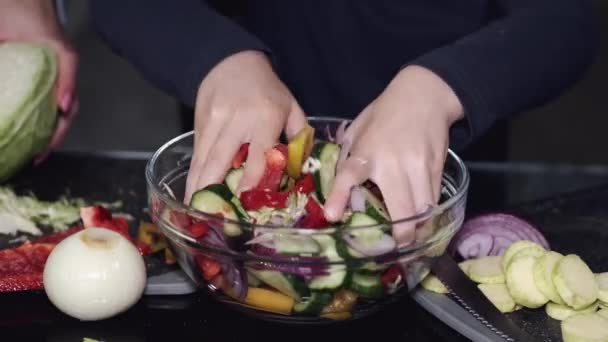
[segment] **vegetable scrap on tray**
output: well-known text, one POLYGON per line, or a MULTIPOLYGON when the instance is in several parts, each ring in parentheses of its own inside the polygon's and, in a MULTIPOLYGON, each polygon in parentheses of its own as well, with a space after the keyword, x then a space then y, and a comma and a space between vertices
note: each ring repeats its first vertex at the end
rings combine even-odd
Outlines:
POLYGON ((106 228, 121 234, 137 248, 141 255, 146 255, 159 252, 165 254, 166 264, 175 264, 175 259, 159 229, 152 223, 141 221, 138 230, 138 236, 130 237, 128 215, 112 212, 120 207, 120 201, 109 203, 98 202, 94 205, 87 203, 84 199, 63 197, 56 201, 42 201, 32 194, 20 196, 8 187, 0 187, 0 234, 22 242, 12 248, 0 250, 0 292, 6 292, 43 289, 43 271, 48 257, 55 247, 65 239, 90 227, 106 228))
MULTIPOLYGON (((594 273, 580 257, 574 254, 563 255, 557 251, 552 251, 547 241, 537 228, 520 218, 509 214, 497 213, 482 215, 468 220, 451 242, 449 250, 465 260, 458 264, 462 270, 472 281, 476 282, 479 289, 502 313, 509 313, 522 309, 539 309, 543 307, 548 316, 560 322, 563 341, 608 341, 608 272, 594 273)), ((448 290, 435 275, 429 274, 420 284, 425 290, 448 295, 448 290)))

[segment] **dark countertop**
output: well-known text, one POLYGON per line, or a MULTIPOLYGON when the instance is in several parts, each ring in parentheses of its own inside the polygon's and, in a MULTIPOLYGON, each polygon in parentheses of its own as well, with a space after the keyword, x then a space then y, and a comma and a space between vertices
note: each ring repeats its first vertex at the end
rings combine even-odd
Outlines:
MULTIPOLYGON (((371 340, 379 337, 393 341, 466 341, 466 339, 422 309, 411 299, 406 297, 373 316, 357 321, 320 326, 296 326, 265 322, 243 315, 215 302, 203 292, 186 296, 160 297, 145 297, 128 312, 107 321, 83 323, 65 316, 53 307, 42 292, 0 293, 0 341, 81 341, 85 336, 106 341, 233 341, 256 340, 270 341, 355 340, 371 340)), ((581 202, 562 212, 565 218, 569 217, 568 211, 589 208, 585 203, 595 203, 608 197, 608 189, 599 186, 608 183, 608 168, 523 164, 471 163, 469 167, 472 175, 468 209, 470 214, 482 211, 501 210, 509 206, 530 214, 551 211, 565 203, 556 195, 594 187, 594 192, 581 191, 581 202), (553 197, 550 201, 541 200, 553 197)), ((53 155, 43 166, 26 170, 12 183, 19 190, 33 190, 40 198, 53 199, 69 190, 69 194, 93 200, 113 201, 119 199, 124 201, 124 209, 137 217, 144 217, 143 209, 146 205, 144 169, 148 154, 135 153, 98 155, 65 153, 53 155)))

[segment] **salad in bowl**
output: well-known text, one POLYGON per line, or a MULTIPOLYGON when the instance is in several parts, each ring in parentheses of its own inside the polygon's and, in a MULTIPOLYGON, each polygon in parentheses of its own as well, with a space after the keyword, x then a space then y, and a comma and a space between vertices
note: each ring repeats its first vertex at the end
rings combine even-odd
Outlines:
POLYGON ((187 206, 182 203, 192 150, 193 134, 188 133, 173 139, 159 149, 149 162, 146 170, 150 210, 153 218, 170 243, 181 267, 199 286, 208 290, 221 301, 260 317, 278 320, 317 322, 358 318, 373 312, 415 287, 428 272, 430 264, 443 253, 451 239, 463 222, 468 184, 468 173, 461 160, 450 150, 445 166, 442 195, 438 205, 420 215, 398 220, 391 219, 379 188, 369 181, 352 189, 350 200, 340 222, 328 222, 325 218, 323 206, 332 186, 341 152, 340 138, 348 122, 329 118, 311 118, 310 124, 290 141, 279 142, 267 152, 264 176, 256 187, 238 194, 237 190, 247 160, 248 144, 242 144, 222 182, 209 185, 194 192, 187 206), (393 226, 406 222, 416 226, 416 241, 402 248, 392 236, 393 226))

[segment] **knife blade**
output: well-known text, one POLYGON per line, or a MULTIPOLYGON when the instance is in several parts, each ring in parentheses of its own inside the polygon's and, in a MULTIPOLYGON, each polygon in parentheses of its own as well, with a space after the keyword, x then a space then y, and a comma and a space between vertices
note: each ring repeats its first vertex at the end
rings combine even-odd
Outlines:
POLYGON ((452 297, 479 321, 500 337, 507 341, 533 341, 537 340, 525 332, 516 325, 493 305, 477 287, 475 283, 466 276, 455 261, 448 254, 444 254, 430 267, 433 273, 448 289, 452 297))

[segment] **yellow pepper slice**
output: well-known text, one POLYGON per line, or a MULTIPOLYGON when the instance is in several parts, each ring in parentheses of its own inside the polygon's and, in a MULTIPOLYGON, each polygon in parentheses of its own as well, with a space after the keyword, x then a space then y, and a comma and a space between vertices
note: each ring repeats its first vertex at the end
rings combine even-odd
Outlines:
POLYGON ((152 254, 161 250, 167 247, 166 242, 158 227, 152 223, 141 221, 138 231, 138 240, 144 244, 150 247, 152 254))
POLYGON ((290 177, 296 179, 300 176, 303 163, 307 159, 311 152, 313 146, 314 128, 308 125, 298 132, 288 144, 288 153, 287 172, 290 177))
POLYGON ((245 299, 245 303, 262 310, 286 315, 290 315, 295 303, 294 299, 278 292, 261 288, 250 288, 245 299))
POLYGON ((352 316, 350 312, 337 312, 335 313, 330 313, 322 314, 321 317, 333 320, 343 320, 350 319, 352 316))

